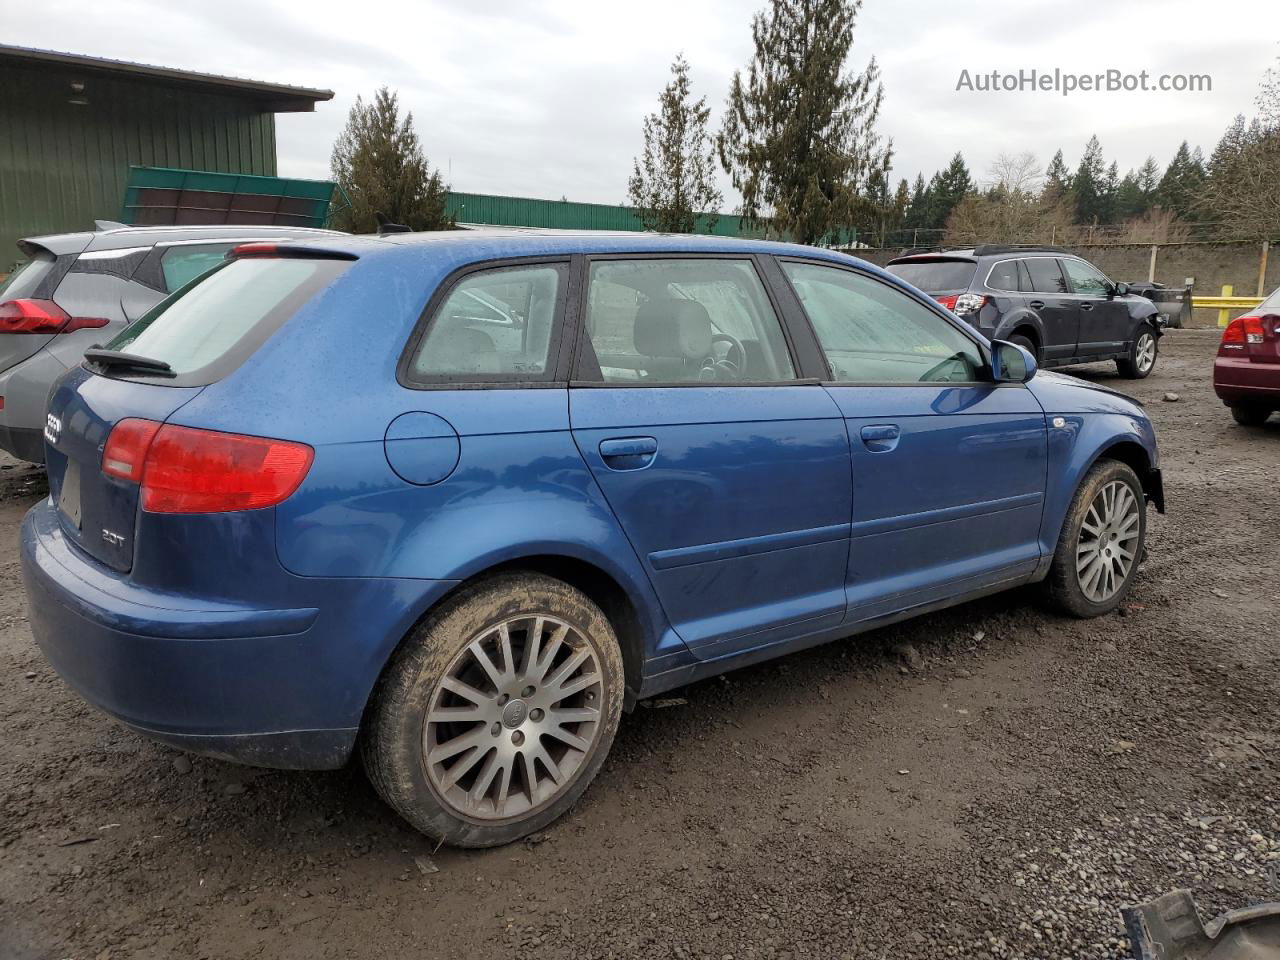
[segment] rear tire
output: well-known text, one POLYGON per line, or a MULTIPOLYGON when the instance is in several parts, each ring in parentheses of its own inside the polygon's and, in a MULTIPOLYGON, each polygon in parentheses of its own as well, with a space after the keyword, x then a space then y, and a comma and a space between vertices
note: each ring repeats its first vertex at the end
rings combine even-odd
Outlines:
POLYGON ((1150 375, 1155 366, 1158 354, 1158 337, 1154 328, 1148 323, 1143 323, 1138 329, 1129 348, 1129 357, 1116 361, 1119 374, 1128 379, 1143 379, 1150 375))
POLYGON ((534 573, 508 573, 466 587, 414 629, 390 664, 376 690, 361 745, 363 763, 374 788, 393 809, 424 834, 459 847, 490 847, 511 842, 550 825, 577 801, 605 760, 617 729, 624 698, 624 670, 617 638, 601 610, 582 593, 560 581, 534 573))
POLYGON ((1246 403, 1232 405, 1230 409, 1233 417, 1239 425, 1254 427, 1260 426, 1267 421, 1272 412, 1270 407, 1258 404, 1246 403))
POLYGON ((1047 600, 1057 611, 1081 618, 1097 617, 1115 610, 1124 600, 1130 590, 1145 548, 1146 502, 1140 482, 1132 468, 1122 462, 1104 459, 1095 464, 1080 483, 1065 519, 1045 586, 1047 600))

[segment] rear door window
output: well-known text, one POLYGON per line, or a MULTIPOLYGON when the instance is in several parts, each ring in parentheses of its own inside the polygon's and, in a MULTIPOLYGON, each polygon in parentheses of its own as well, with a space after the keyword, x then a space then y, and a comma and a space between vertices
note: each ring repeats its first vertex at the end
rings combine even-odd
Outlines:
MULTIPOLYGON (((295 311, 351 265, 348 261, 286 258, 249 258, 232 260, 179 291, 115 337, 104 347, 168 363, 181 384, 214 382, 249 355, 295 311)), ((126 376, 130 373, 111 367, 111 376, 126 376)))
POLYGON ((1066 282, 1058 263, 1057 259, 1049 257, 1028 258, 1025 262, 1031 279, 1033 291, 1041 293, 1063 294, 1068 292, 1066 282))
POLYGON ((976 271, 976 262, 969 260, 949 260, 933 258, 929 259, 890 264, 886 270, 892 274, 926 292, 935 293, 964 290, 969 287, 976 271))
MULTIPOLYGON (((709 258, 657 259, 603 260, 590 264, 586 321, 592 357, 604 382, 691 383, 771 383, 796 379, 782 328, 753 264, 749 260, 709 258)), ((588 361, 583 378, 597 379, 588 361)))

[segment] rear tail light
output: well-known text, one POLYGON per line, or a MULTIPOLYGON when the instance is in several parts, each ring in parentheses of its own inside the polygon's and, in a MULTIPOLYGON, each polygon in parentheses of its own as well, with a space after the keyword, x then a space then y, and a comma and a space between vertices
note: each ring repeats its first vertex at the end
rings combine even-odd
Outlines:
POLYGON ((1253 315, 1245 315, 1232 320, 1224 330, 1220 347, 1221 349, 1244 350, 1246 344, 1260 344, 1264 342, 1264 333, 1261 317, 1253 315))
POLYGON ((959 315, 965 315, 977 313, 988 301, 988 297, 977 294, 966 293, 957 295, 947 295, 935 297, 938 302, 947 309, 959 315))
POLYGON ((106 325, 110 320, 99 317, 72 317, 51 300, 29 299, 15 299, 0 304, 0 334, 63 334, 86 328, 98 328, 106 325))
POLYGON ((295 442, 217 432, 131 418, 117 422, 103 450, 102 471, 108 475, 141 485, 141 508, 152 513, 211 513, 256 509, 276 505, 289 497, 302 484, 315 454, 310 446, 295 442))

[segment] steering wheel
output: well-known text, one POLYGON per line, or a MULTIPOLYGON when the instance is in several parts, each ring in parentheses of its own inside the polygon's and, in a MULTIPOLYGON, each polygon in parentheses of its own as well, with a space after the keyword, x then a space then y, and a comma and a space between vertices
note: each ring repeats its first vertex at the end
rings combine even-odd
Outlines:
POLYGON ((746 352, 741 342, 731 335, 717 332, 712 334, 711 341, 713 346, 717 343, 727 343, 728 349, 724 358, 719 358, 713 353, 703 361, 700 373, 701 379, 736 380, 741 378, 746 365, 746 352))

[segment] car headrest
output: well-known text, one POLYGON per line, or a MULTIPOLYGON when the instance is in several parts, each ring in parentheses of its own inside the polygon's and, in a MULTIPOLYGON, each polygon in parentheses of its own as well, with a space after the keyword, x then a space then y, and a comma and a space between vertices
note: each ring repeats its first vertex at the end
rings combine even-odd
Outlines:
POLYGON ((633 332, 633 342, 638 353, 652 357, 690 359, 701 359, 710 355, 713 330, 709 314, 703 305, 692 300, 671 298, 650 300, 638 307, 633 332))

